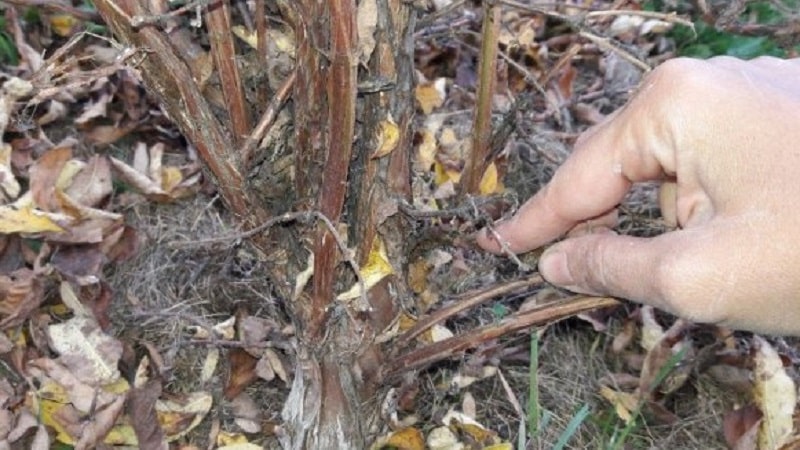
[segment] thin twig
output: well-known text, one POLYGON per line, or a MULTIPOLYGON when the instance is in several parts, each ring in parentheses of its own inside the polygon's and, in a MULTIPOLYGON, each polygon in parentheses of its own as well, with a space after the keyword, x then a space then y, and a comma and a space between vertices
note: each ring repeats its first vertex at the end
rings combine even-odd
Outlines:
POLYGON ((677 23, 694 29, 694 23, 690 20, 677 15, 675 12, 665 13, 653 11, 629 10, 625 10, 608 10, 592 11, 585 14, 586 19, 590 19, 600 17, 625 15, 636 16, 653 19, 656 19, 671 23, 677 23))
POLYGON ((169 247, 176 248, 184 248, 222 242, 228 242, 248 238, 256 235, 276 225, 294 222, 308 223, 313 218, 324 223, 336 242, 344 259, 354 272, 360 287, 360 299, 363 305, 358 305, 369 309, 369 302, 366 294, 367 290, 365 281, 361 273, 360 267, 354 258, 353 253, 347 246, 337 231, 335 226, 330 219, 320 212, 316 211, 302 211, 298 212, 288 212, 281 215, 273 217, 252 229, 223 236, 182 243, 172 243, 169 247))
POLYGON ((487 230, 497 242, 500 245, 502 253, 513 261, 518 267, 520 269, 526 272, 529 272, 533 270, 530 266, 520 260, 513 251, 511 251, 510 247, 507 241, 503 239, 491 225, 487 225, 486 228, 487 230))
POLYGON ((130 25, 134 28, 139 28, 143 26, 163 23, 168 21, 189 11, 198 7, 204 7, 223 0, 194 0, 179 8, 164 14, 150 15, 137 15, 131 18, 130 25))
POLYGON ((270 127, 276 118, 281 107, 288 97, 293 88, 296 76, 296 71, 292 71, 275 94, 272 100, 263 114, 259 122, 255 128, 247 138, 240 153, 245 168, 244 173, 249 173, 252 158, 257 146, 268 132, 270 127))
POLYGON ((614 44, 610 38, 600 36, 587 30, 582 30, 578 32, 579 36, 583 37, 602 48, 616 53, 629 62, 643 71, 648 72, 652 70, 652 66, 641 60, 631 53, 614 44))

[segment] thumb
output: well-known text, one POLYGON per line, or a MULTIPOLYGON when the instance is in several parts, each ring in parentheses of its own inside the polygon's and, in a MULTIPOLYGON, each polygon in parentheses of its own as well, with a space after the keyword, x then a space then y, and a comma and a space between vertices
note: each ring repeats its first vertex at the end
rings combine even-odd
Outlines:
POLYGON ((565 240, 549 247, 539 260, 539 270, 542 276, 551 283, 575 292, 596 295, 608 295, 660 306, 658 299, 662 297, 657 274, 666 254, 671 251, 668 246, 669 242, 661 236, 650 238, 641 238, 605 233, 607 234, 591 234, 565 240))

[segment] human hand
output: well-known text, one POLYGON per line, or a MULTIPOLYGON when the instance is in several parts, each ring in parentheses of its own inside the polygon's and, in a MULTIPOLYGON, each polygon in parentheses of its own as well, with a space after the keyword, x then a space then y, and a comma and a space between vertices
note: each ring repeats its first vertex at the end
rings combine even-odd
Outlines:
MULTIPOLYGON (((749 61, 720 57, 704 61, 679 58, 663 63, 648 76, 630 103, 587 131, 578 140, 571 155, 546 186, 524 204, 515 216, 494 228, 513 253, 535 249, 592 220, 607 221, 634 182, 662 180, 660 200, 663 218, 680 228, 649 239, 605 233, 569 238, 552 246, 541 256, 538 267, 545 280, 580 293, 616 296, 652 305, 690 320, 767 333, 800 335, 800 59, 786 60, 764 57, 749 61)), ((493 235, 484 231, 478 238, 479 245, 491 251, 501 252, 493 235)))

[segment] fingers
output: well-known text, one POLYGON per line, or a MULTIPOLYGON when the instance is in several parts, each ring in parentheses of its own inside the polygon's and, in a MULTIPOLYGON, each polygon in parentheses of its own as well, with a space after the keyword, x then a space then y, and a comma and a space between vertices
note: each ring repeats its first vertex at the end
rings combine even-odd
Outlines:
MULTIPOLYGON (((576 143, 573 153, 557 171, 551 181, 524 205, 513 218, 497 225, 496 232, 511 251, 517 253, 532 250, 564 234, 581 222, 609 214, 623 198, 633 182, 661 179, 666 175, 674 176, 676 165, 674 122, 682 116, 673 112, 676 103, 671 99, 676 91, 676 83, 686 79, 685 73, 697 62, 682 60, 664 64, 648 76, 640 91, 628 105, 608 117, 605 122, 585 132, 576 143)), ((499 252, 501 248, 496 236, 490 233, 481 233, 477 242, 487 250, 499 252)), ((684 179, 684 183, 691 183, 690 175, 689 179, 684 179)))
POLYGON ((714 221, 706 226, 672 232, 653 238, 640 238, 612 235, 589 235, 566 240, 554 245, 543 254, 539 262, 539 270, 543 277, 552 283, 573 291, 587 294, 620 297, 651 305, 696 322, 717 323, 738 329, 781 334, 799 334, 800 309, 796 304, 797 292, 800 287, 800 259, 797 255, 800 245, 784 245, 792 240, 785 232, 786 226, 777 224, 767 215, 754 215, 714 221))

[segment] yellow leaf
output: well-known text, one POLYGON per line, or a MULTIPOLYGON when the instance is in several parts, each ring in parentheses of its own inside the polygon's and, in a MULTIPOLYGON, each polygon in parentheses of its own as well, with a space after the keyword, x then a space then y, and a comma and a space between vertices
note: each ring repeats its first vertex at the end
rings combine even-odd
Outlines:
MULTIPOLYGON (((364 282, 367 291, 388 275, 394 273, 393 269, 388 259, 385 246, 380 237, 376 235, 372 243, 370 252, 367 259, 367 264, 361 268, 360 272, 364 282)), ((355 299, 361 296, 361 290, 360 285, 357 281, 348 291, 337 296, 337 300, 350 300, 355 299)))
POLYGON ((423 436, 420 430, 412 427, 408 427, 397 431, 391 434, 388 439, 384 444, 383 448, 389 447, 399 450, 425 450, 425 445, 423 436))
POLYGON ((228 446, 238 444, 243 444, 249 442, 246 436, 240 433, 234 433, 222 431, 217 435, 217 445, 222 446, 228 446))
POLYGON ((65 163, 57 177, 55 184, 56 190, 66 190, 72 183, 74 176, 86 166, 86 163, 76 159, 71 159, 65 163))
POLYGON ((176 167, 169 166, 161 169, 161 188, 166 192, 170 192, 183 181, 183 176, 180 170, 176 167))
POLYGON ((156 410, 159 422, 167 437, 167 441, 173 441, 185 435, 199 424, 210 410, 213 403, 213 397, 209 394, 205 392, 196 392, 185 395, 187 396, 179 400, 165 400, 159 399, 156 403, 156 410))
POLYGON ((421 133, 422 141, 418 147, 417 151, 416 168, 419 171, 425 172, 429 171, 434 164, 437 150, 437 143, 434 134, 428 130, 423 130, 421 133))
POLYGON ((479 185, 479 192, 483 195, 487 195, 502 192, 502 186, 498 179, 498 169, 493 161, 487 168, 483 175, 479 185))
POLYGON ((390 114, 389 114, 387 118, 380 123, 380 127, 377 138, 378 145, 376 151, 371 156, 372 159, 379 158, 389 154, 397 147, 400 139, 400 131, 398 126, 394 121, 390 114))
POLYGON ((399 331, 403 332, 408 330, 412 328, 417 322, 417 320, 411 316, 405 313, 403 313, 400 317, 398 322, 399 326, 399 331))
POLYGON ((80 22, 75 17, 68 14, 56 14, 50 17, 50 24, 53 32, 62 37, 69 37, 73 34, 80 22))
POLYGON ((446 169, 443 164, 438 161, 436 161, 434 165, 434 173, 435 175, 434 180, 437 186, 439 186, 451 180, 454 183, 458 183, 461 176, 461 172, 451 169, 446 169))
POLYGON ((35 209, 31 206, 16 207, 11 205, 0 206, 0 233, 6 234, 17 233, 61 232, 64 229, 51 220, 45 212, 35 209))
POLYGON ((639 399, 637 395, 614 390, 606 386, 602 386, 600 390, 600 395, 610 402, 614 407, 617 414, 625 423, 629 423, 633 418, 633 413, 638 407, 639 399))
MULTIPOLYGON (((270 28, 267 33, 267 38, 268 42, 274 45, 281 52, 286 53, 293 57, 294 57, 295 53, 294 37, 275 28, 270 28)), ((248 45, 254 49, 258 49, 258 37, 256 31, 249 31, 243 26, 238 25, 231 27, 231 31, 248 45)))
POLYGON ((238 37, 253 49, 258 49, 258 38, 257 34, 255 30, 251 31, 246 29, 243 25, 237 25, 230 28, 233 34, 238 37))
POLYGON ((507 442, 503 442, 503 443, 496 444, 485 447, 484 446, 484 450, 513 450, 513 448, 512 444, 507 442))
POLYGON ((415 88, 415 97, 421 108, 426 115, 431 113, 436 108, 440 107, 444 102, 446 94, 445 90, 446 82, 445 78, 438 78, 437 81, 422 83, 415 88))

